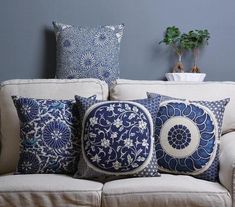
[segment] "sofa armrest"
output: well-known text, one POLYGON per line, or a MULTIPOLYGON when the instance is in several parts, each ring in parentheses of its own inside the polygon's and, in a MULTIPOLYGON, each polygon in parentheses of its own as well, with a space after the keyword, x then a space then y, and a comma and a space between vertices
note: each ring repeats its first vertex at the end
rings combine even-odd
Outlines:
MULTIPOLYGON (((233 202, 235 201, 235 132, 231 132, 226 134, 221 137, 221 144, 219 161, 220 163, 219 177, 221 184, 229 190, 232 198, 233 202)), ((232 205, 235 206, 235 204, 232 205)))

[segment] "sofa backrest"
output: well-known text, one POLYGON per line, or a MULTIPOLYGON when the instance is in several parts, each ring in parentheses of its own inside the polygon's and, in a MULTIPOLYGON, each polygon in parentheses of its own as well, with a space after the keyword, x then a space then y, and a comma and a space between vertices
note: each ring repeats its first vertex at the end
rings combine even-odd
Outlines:
POLYGON ((119 79, 110 91, 110 100, 128 100, 133 99, 146 98, 146 92, 153 92, 178 98, 183 98, 193 100, 206 100, 210 101, 223 99, 229 97, 230 101, 226 108, 224 118, 223 129, 223 133, 235 130, 235 82, 182 82, 160 81, 145 81, 135 80, 119 79))
POLYGON ((96 94, 98 99, 106 100, 108 97, 108 87, 106 83, 102 81, 95 79, 75 79, 71 80, 49 79, 35 79, 29 80, 14 80, 6 81, 1 83, 0 94, 0 121, 1 135, 0 139, 1 143, 0 160, 0 174, 11 172, 15 171, 19 155, 19 135, 20 129, 18 116, 11 97, 13 95, 35 98, 52 99, 62 100, 65 99, 74 99, 74 94, 86 97, 96 94))

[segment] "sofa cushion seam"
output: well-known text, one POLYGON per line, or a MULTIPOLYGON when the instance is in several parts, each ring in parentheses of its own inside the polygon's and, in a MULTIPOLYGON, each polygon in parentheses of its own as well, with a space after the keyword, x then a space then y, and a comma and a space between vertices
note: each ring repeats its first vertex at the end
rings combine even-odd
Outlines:
POLYGON ((50 82, 51 81, 45 82, 41 81, 28 83, 27 82, 23 83, 24 82, 20 83, 11 83, 1 84, 0 89, 1 89, 6 86, 11 85, 11 86, 24 85, 29 85, 40 84, 38 85, 43 84, 63 84, 84 83, 94 83, 99 86, 101 90, 102 98, 102 99, 106 98, 104 96, 104 91, 105 87, 104 86, 101 82, 97 81, 87 81, 89 80, 81 81, 77 80, 75 81, 70 81, 72 82, 67 81, 63 82, 52 82, 54 81, 50 82))
MULTIPOLYGON (((159 85, 211 85, 215 84, 226 85, 235 85, 235 83, 231 82, 205 82, 195 83, 197 82, 193 83, 185 83, 187 82, 179 83, 180 82, 174 83, 168 83, 167 81, 163 82, 165 81, 159 82, 153 82, 155 81, 151 82, 149 79, 150 82, 149 83, 147 82, 143 82, 145 81, 141 82, 142 81, 137 82, 121 82, 116 84, 114 88, 115 91, 115 87, 121 85, 149 85, 149 86, 156 85, 156 86, 159 85)), ((132 81, 134 80, 129 80, 132 81)))
POLYGON ((153 194, 164 194, 168 195, 168 194, 170 195, 174 193, 175 194, 209 194, 213 195, 220 194, 228 195, 228 192, 185 192, 169 191, 165 191, 167 192, 162 191, 160 192, 135 192, 131 193, 133 192, 127 193, 107 194, 103 193, 103 196, 106 197, 110 197, 123 196, 134 195, 153 194))
POLYGON ((45 191, 36 191, 38 190, 34 191, 35 190, 29 191, 24 191, 18 190, 20 191, 13 190, 15 191, 1 191, 0 194, 11 193, 53 193, 51 194, 56 193, 78 193, 76 192, 81 193, 98 193, 103 191, 101 190, 77 190, 71 191, 73 190, 65 191, 47 191, 49 190, 45 191))

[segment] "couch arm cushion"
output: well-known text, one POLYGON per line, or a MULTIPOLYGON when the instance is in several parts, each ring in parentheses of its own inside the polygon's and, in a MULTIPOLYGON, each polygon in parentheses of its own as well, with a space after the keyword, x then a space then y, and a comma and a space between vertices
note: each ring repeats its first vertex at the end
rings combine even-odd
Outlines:
POLYGON ((219 175, 220 181, 230 192, 233 199, 234 201, 235 199, 235 132, 231 132, 226 134, 221 137, 221 143, 220 162, 220 168, 219 175))

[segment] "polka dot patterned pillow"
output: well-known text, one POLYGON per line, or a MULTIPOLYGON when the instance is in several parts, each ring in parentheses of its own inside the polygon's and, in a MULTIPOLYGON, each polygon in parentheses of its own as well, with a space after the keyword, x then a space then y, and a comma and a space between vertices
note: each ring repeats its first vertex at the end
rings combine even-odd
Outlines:
MULTIPOLYGON (((192 101, 179 99, 166 96, 161 96, 161 101, 156 120, 156 129, 155 133, 156 145, 156 154, 160 171, 178 174, 183 174, 192 175, 199 178, 211 181, 217 181, 218 177, 218 166, 219 142, 223 120, 223 116, 225 107, 229 102, 229 98, 227 99, 215 101, 192 101)), ((148 96, 151 97, 158 96, 158 94, 149 93, 148 96)))

